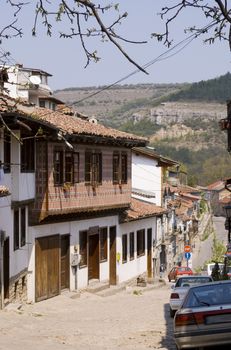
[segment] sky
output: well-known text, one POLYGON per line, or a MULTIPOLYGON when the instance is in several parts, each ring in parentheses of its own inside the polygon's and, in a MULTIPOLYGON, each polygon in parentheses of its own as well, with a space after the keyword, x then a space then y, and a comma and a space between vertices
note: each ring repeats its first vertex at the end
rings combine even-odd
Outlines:
MULTIPOLYGON (((14 38, 3 40, 0 46, 0 50, 10 52, 9 64, 21 63, 26 67, 41 69, 52 74, 49 84, 53 90, 76 87, 109 85, 137 70, 135 66, 128 62, 110 42, 103 43, 97 38, 89 40, 88 44, 91 49, 96 49, 102 59, 97 63, 92 62, 85 69, 86 59, 78 39, 60 39, 58 32, 60 28, 56 23, 53 27, 53 37, 47 37, 46 32, 40 23, 36 37, 32 37, 31 30, 33 28, 35 0, 19 15, 18 22, 22 29, 24 34, 22 38, 14 38)), ((139 72, 124 80, 121 84, 154 83, 171 83, 194 82, 211 79, 225 74, 231 70, 231 55, 227 42, 219 42, 213 45, 203 44, 203 38, 192 41, 189 45, 173 55, 174 51, 167 53, 169 57, 156 62, 147 69, 149 75, 139 72)), ((164 29, 164 23, 157 14, 163 6, 169 3, 173 4, 177 0, 145 0, 141 1, 135 0, 116 0, 120 5, 120 13, 128 12, 128 16, 119 27, 119 33, 129 39, 134 40, 147 40, 147 44, 131 44, 121 43, 128 54, 141 66, 155 59, 168 50, 163 44, 151 38, 151 33, 160 31, 164 29)), ((185 38, 184 28, 192 25, 199 24, 203 26, 207 24, 199 12, 190 10, 180 16, 171 27, 171 34, 175 45, 185 38)), ((1 28, 13 18, 6 0, 2 0, 0 18, 1 28)), ((111 23, 115 17, 115 10, 105 14, 106 23, 111 23)), ((101 4, 108 3, 107 0, 97 1, 101 4)), ((59 25, 64 28, 68 23, 64 22, 59 25)))

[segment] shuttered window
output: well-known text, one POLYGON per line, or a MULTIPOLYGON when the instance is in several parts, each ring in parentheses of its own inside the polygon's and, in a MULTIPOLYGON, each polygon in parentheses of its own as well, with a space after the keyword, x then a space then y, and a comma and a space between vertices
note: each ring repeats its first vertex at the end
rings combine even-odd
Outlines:
POLYGON ((79 240, 80 252, 81 258, 80 263, 80 267, 87 266, 87 240, 88 234, 87 230, 83 231, 80 231, 79 234, 79 240))
POLYGON ((130 232, 129 237, 129 244, 130 256, 130 260, 133 260, 134 258, 134 232, 130 232))
POLYGON ((103 262, 101 261, 106 261, 107 259, 107 227, 102 227, 104 228, 100 228, 100 261, 103 262))
POLYGON ((8 132, 4 131, 4 169, 4 173, 10 173, 11 169, 11 136, 8 132))
POLYGON ((85 154, 85 183, 93 186, 98 185, 102 183, 102 154, 101 152, 97 152, 87 151, 85 154))
POLYGON ((53 171, 54 179, 54 184, 57 185, 63 184, 64 173, 63 172, 63 151, 55 151, 54 154, 54 173, 53 171))
POLYGON ((22 134, 21 136, 23 144, 21 146, 21 172, 34 172, 35 168, 34 160, 35 156, 34 154, 35 150, 34 138, 28 137, 30 136, 24 135, 22 134))
POLYGON ((123 234, 122 237, 122 262, 125 263, 127 262, 127 234, 123 234))
POLYGON ((137 255, 138 257, 144 255, 145 251, 145 230, 143 229, 137 231, 137 255))
POLYGON ((20 207, 22 208, 15 209, 14 212, 14 250, 16 250, 25 245, 26 243, 26 226, 27 228, 26 221, 26 207, 20 207))
POLYGON ((113 155, 112 174, 112 179, 114 184, 123 184, 127 183, 127 153, 123 152, 122 153, 116 152, 114 152, 113 155))

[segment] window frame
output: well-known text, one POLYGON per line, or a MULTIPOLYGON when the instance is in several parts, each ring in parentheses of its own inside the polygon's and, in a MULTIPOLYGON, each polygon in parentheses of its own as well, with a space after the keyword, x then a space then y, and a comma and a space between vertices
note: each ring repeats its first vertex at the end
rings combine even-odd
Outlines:
POLYGON ((85 153, 85 184, 87 185, 91 185, 94 187, 102 184, 102 152, 97 150, 98 151, 86 150, 85 153))
POLYGON ((27 211, 26 207, 21 207, 14 209, 13 218, 14 218, 13 225, 13 230, 14 236, 13 234, 14 241, 13 243, 14 247, 14 251, 18 250, 22 247, 26 245, 27 227, 27 211))
POLYGON ((11 173, 11 134, 5 130, 4 131, 4 152, 3 156, 4 158, 4 162, 3 167, 4 173, 11 173))
POLYGON ((20 157, 21 169, 21 173, 33 173, 35 170, 35 141, 34 137, 31 137, 26 134, 21 134, 21 138, 23 142, 20 147, 20 157))
POLYGON ((140 257, 145 255, 145 229, 141 229, 136 231, 137 245, 136 244, 137 250, 137 257, 140 257))
POLYGON ((61 186, 65 183, 69 183, 73 185, 76 183, 79 183, 79 152, 65 151, 62 149, 54 149, 53 160, 53 177, 54 185, 57 186, 61 186), (56 155, 59 155, 58 160, 56 155), (68 164, 69 168, 68 170, 67 166, 68 164), (67 159, 70 158, 70 161, 67 159))
POLYGON ((128 259, 128 236, 127 234, 123 234, 122 237, 122 263, 127 263, 128 259))
POLYGON ((134 260, 135 254, 135 236, 134 232, 130 232, 129 235, 129 254, 130 260, 134 260))
POLYGON ((81 257, 79 265, 79 268, 87 267, 88 263, 88 231, 86 230, 83 230, 79 231, 79 250, 81 257))
POLYGON ((104 262, 108 260, 108 228, 106 227, 100 227, 99 231, 100 243, 100 262, 104 262))
POLYGON ((113 184, 127 184, 128 180, 128 157, 127 152, 123 152, 115 151, 113 152, 112 161, 112 180, 113 184))

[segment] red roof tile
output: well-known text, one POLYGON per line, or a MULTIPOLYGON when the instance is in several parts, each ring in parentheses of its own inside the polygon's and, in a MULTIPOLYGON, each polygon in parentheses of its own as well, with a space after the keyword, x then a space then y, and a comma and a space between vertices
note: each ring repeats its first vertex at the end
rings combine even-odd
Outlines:
POLYGON ((126 211, 122 221, 125 222, 131 221, 143 218, 151 217, 161 215, 168 212, 167 211, 166 209, 156 205, 149 203, 133 198, 131 200, 131 204, 130 208, 126 211))
POLYGON ((21 100, 17 100, 1 95, 0 98, 0 111, 5 112, 13 111, 29 119, 32 119, 42 123, 52 128, 62 131, 64 134, 77 135, 98 136, 131 141, 136 141, 140 144, 145 144, 149 141, 145 138, 124 132, 98 124, 94 124, 88 121, 82 119, 75 116, 67 115, 63 113, 57 111, 53 111, 49 109, 43 108, 38 107, 31 104, 25 103, 21 100))

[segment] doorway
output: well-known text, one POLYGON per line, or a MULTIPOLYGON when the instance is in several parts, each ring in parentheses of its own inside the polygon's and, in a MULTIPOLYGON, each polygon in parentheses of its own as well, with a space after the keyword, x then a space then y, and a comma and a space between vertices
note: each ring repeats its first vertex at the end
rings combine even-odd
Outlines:
POLYGON ((9 237, 8 237, 4 240, 3 255, 3 262, 4 280, 4 298, 5 300, 9 299, 9 283, 10 269, 9 252, 9 237))
POLYGON ((94 279, 99 279, 99 234, 88 235, 89 239, 89 250, 88 269, 88 278, 89 280, 94 279))
POLYGON ((109 272, 110 270, 109 283, 112 285, 116 285, 116 226, 112 226, 114 227, 110 227, 110 263, 109 272))

